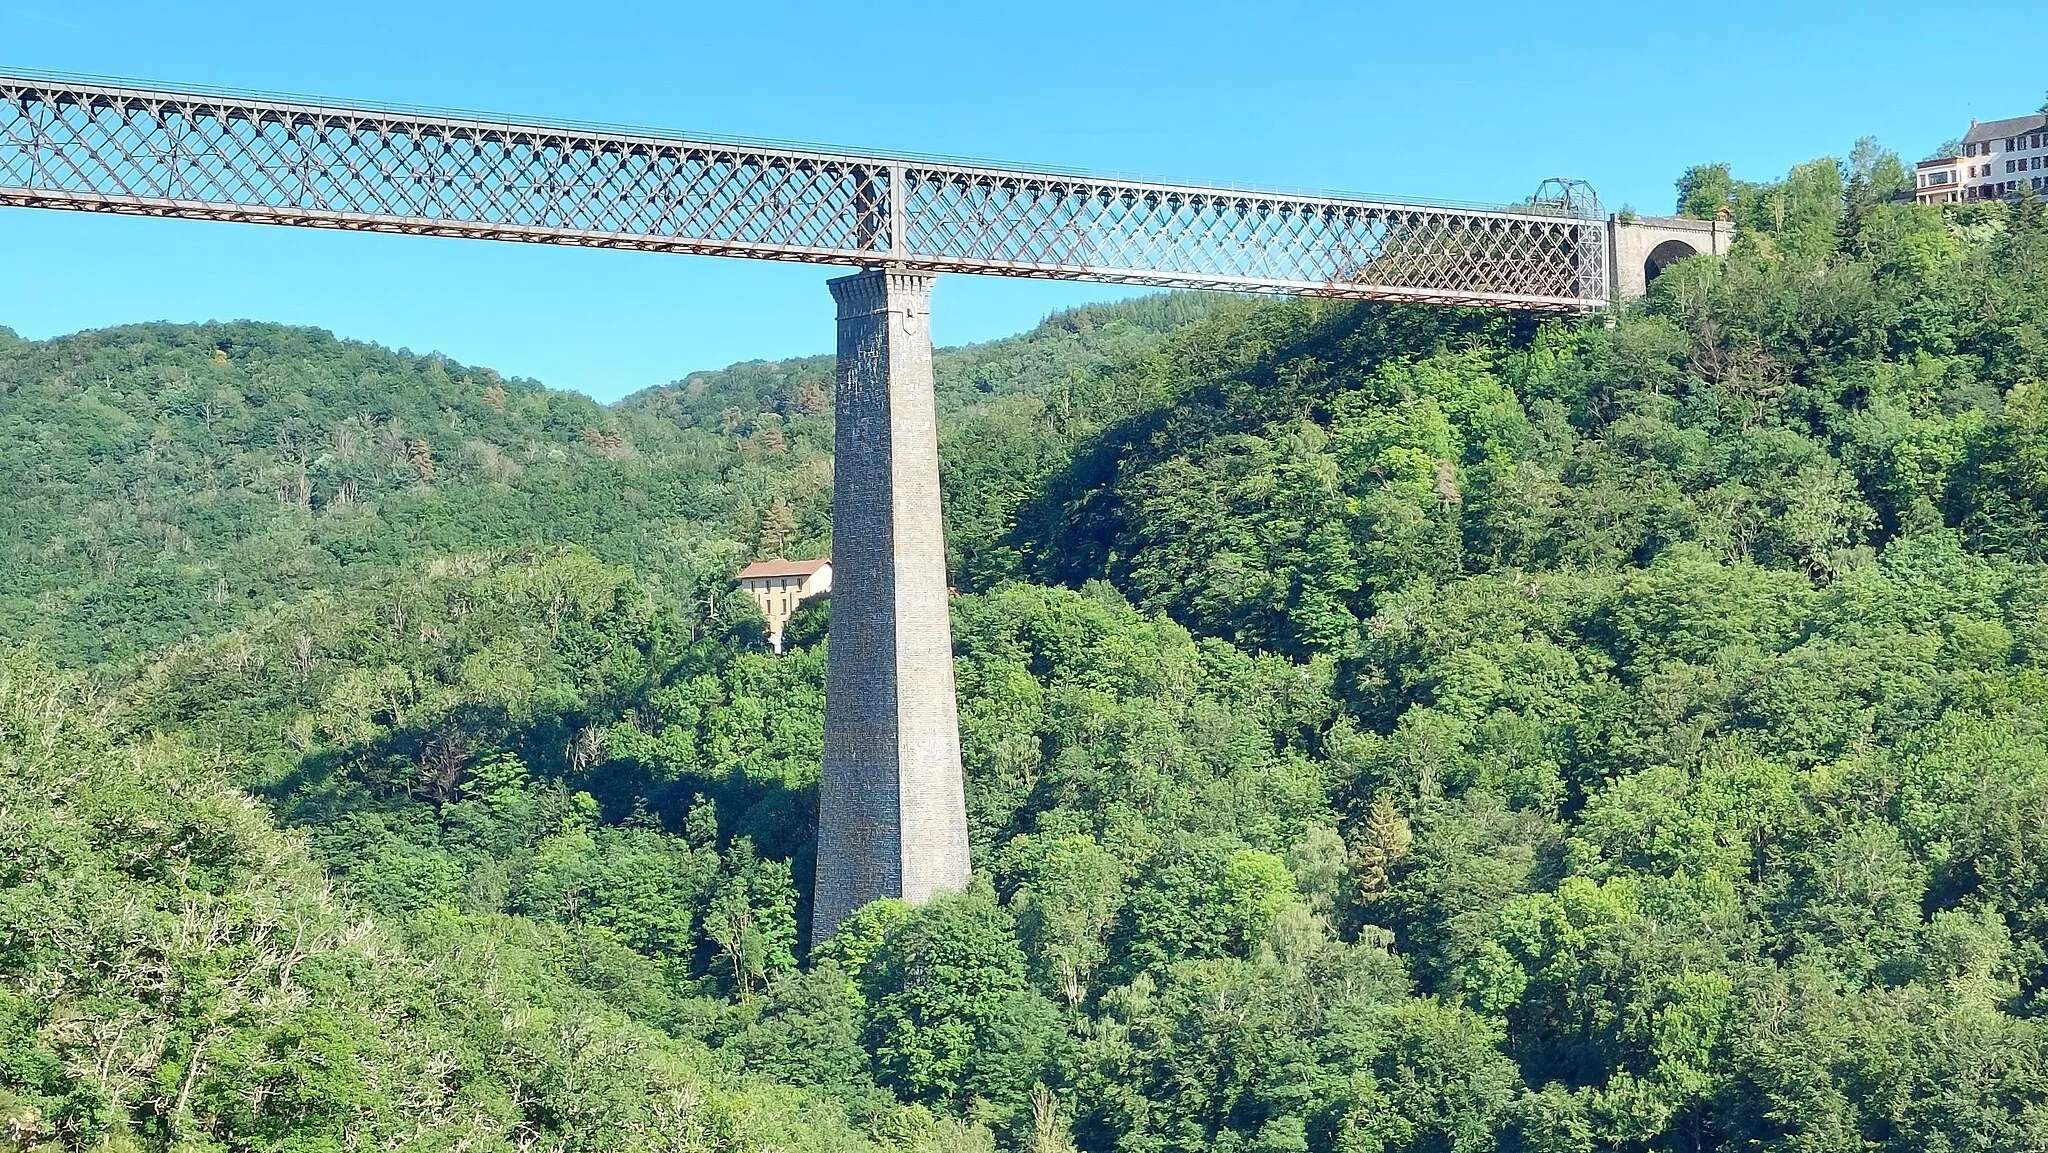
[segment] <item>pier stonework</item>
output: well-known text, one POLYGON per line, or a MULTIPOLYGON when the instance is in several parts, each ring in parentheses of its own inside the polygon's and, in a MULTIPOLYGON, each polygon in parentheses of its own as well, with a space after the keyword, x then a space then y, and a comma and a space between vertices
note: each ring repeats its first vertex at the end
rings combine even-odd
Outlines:
POLYGON ((824 749, 811 940, 823 941, 855 908, 881 897, 925 901, 939 891, 965 889, 970 873, 941 515, 929 311, 933 274, 883 268, 829 281, 838 308, 832 609, 829 633, 824 749))

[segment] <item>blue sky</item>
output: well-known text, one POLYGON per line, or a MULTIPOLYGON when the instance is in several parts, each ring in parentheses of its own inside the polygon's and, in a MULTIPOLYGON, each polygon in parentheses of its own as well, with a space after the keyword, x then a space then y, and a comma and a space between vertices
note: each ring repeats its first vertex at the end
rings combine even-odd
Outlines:
MULTIPOLYGON (((1170 177, 1485 202, 1512 202, 1553 174, 1591 179, 1609 206, 1669 212, 1672 180, 1691 162, 1727 160, 1741 177, 1766 178, 1869 133, 1912 160, 1982 118, 2024 114, 2041 106, 2048 71, 2005 63, 2003 46, 2048 43, 2048 4, 1998 4, 1957 19, 1945 5, 1741 0, 1719 3, 1230 3, 730 3, 313 3, 99 0, 88 6, 0 0, 0 65, 1009 160, 1170 177)), ((0 209, 0 322, 31 338, 132 321, 252 318, 319 325, 342 335, 451 356, 607 399, 734 360, 829 352, 833 333, 823 267, 0 209)), ((933 317, 940 344, 1016 333, 1055 308, 1116 295, 1110 288, 954 276, 941 279, 933 317)))

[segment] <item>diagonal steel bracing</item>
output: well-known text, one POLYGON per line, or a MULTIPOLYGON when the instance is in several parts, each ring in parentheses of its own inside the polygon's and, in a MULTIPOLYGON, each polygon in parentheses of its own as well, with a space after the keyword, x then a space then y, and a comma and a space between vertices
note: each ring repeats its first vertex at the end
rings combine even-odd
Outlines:
POLYGON ((1606 228, 1599 218, 1538 210, 1480 210, 1110 179, 1077 174, 709 139, 201 91, 174 91, 44 75, 0 75, 0 204, 7 205, 575 245, 1112 283, 1573 311, 1606 305, 1606 228))

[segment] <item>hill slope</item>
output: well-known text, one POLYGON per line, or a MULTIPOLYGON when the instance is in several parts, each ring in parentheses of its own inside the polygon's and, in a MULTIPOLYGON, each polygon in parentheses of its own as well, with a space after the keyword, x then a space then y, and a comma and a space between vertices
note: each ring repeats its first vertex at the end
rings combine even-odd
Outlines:
MULTIPOLYGON (((973 891, 917 910, 880 902, 816 949, 804 937, 825 660, 820 640, 774 658, 726 589, 722 563, 824 510, 799 503, 828 443, 817 362, 743 366, 603 410, 534 390, 529 409, 415 404, 392 419, 490 445, 525 471, 488 480, 483 456, 438 449, 432 486, 390 452, 360 478, 397 541, 391 563, 277 568, 280 592, 191 627, 128 635, 115 703, 57 738, 34 726, 45 680, 17 711, 23 764, 73 741, 113 792, 141 798, 106 823, 107 871, 180 861, 122 908, 172 908, 215 881, 206 839, 152 831, 157 800, 146 750, 198 746, 263 801, 401 956, 480 971, 399 1039, 424 1052, 469 1037, 483 1116, 638 1149, 681 1144, 642 1120, 673 1084, 703 1085, 699 1115, 756 1118, 772 1143, 790 1108, 810 1109, 808 1141, 1112 1151, 2012 1150, 2048 1147, 2048 573, 2047 216, 2038 202, 1939 209, 1885 202, 1896 171, 1822 161, 1765 186, 1687 175, 1687 210, 1737 216, 1737 252, 1674 267, 1613 327, 1322 302, 1135 304, 1127 320, 1067 321, 948 362, 944 480, 962 593, 953 606, 976 881, 973 891), (514 969, 538 991, 526 1001, 662 1055, 651 1078, 529 1056, 463 998, 514 969)), ((100 375, 15 367, 6 386, 52 415, 6 426, 48 533, 119 509, 32 473, 31 435, 81 477, 131 475, 199 510, 250 488, 221 480, 205 419, 179 418, 154 459, 89 382, 125 372, 111 351, 100 375), (163 458, 206 465, 154 479, 163 458)), ((0 1085, 50 1117, 98 1067, 43 994, 66 954, 17 928, 0 941, 0 1085)), ((61 1138, 260 1144, 270 1132, 227 1094, 177 1096, 178 1064, 161 1062, 127 1121, 82 1105, 61 1138)), ((22 829, 0 864, 20 924, 69 924, 37 798, 86 789, 36 778, 0 811, 22 829)), ((395 1117, 408 1099, 386 1079, 319 1081, 301 1107, 395 1117)), ((237 388, 295 380, 323 419, 368 402, 283 356, 237 388)), ((218 372, 206 332, 136 336, 128 361, 218 372)), ((272 503, 184 564, 337 515, 272 503)), ((484 374, 390 357, 386 380, 457 399, 484 374)), ((92 631, 51 583, 10 628, 92 631)), ((265 1061, 327 1051, 318 1040, 256 1032, 265 1061)), ((282 461, 276 431, 235 441, 250 463, 282 461)), ((278 849, 275 883, 302 894, 310 866, 278 849)), ((124 592, 77 567, 118 618, 124 592)), ((227 941, 189 955, 233 973, 227 941)), ((251 840, 286 845, 243 809, 251 840)))
MULTIPOLYGON (((730 1076, 709 1053, 638 1022, 560 975, 571 966, 604 965, 603 944, 531 924, 441 911, 394 935, 335 897, 299 840, 283 835, 207 761, 179 742, 109 743, 95 702, 73 680, 10 657, 0 661, 0 832, 10 849, 0 865, 0 1132, 5 1148, 341 1148, 854 1150, 872 1147, 798 1093, 730 1076)), ((958 1135, 934 1134, 932 1148, 957 1148, 958 1135)))
MULTIPOLYGON (((209 633, 294 596, 375 578, 370 573, 440 555, 576 541, 608 560, 635 565, 679 601, 704 600, 748 554, 819 551, 829 547, 830 359, 742 366, 640 394, 613 407, 447 360, 338 341, 319 331, 240 323, 196 326, 138 325, 41 342, 0 339, 0 478, 16 528, 0 546, 0 637, 34 641, 68 663, 102 662, 209 633)), ((993 397, 1043 392, 1076 372, 1149 349, 1165 332, 1212 307, 1200 297, 1164 297, 1065 313, 1018 339, 940 353, 936 366, 952 411, 967 411, 993 397)))

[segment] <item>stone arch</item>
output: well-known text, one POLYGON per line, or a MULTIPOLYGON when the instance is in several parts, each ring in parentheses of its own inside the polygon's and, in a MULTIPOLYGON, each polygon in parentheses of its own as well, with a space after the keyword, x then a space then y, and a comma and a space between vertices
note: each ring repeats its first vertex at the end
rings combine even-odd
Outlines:
POLYGON ((1609 257, 1610 293, 1617 302, 1632 300, 1645 294, 1648 282, 1679 260, 1696 255, 1726 256, 1734 238, 1735 226, 1728 221, 1705 221, 1678 217, 1648 218, 1615 216, 1609 220, 1609 257))
POLYGON ((1680 260, 1697 255, 1699 250, 1693 245, 1684 240, 1674 238, 1665 240, 1654 247, 1645 259, 1643 269, 1643 281, 1646 286, 1672 264, 1680 260))

